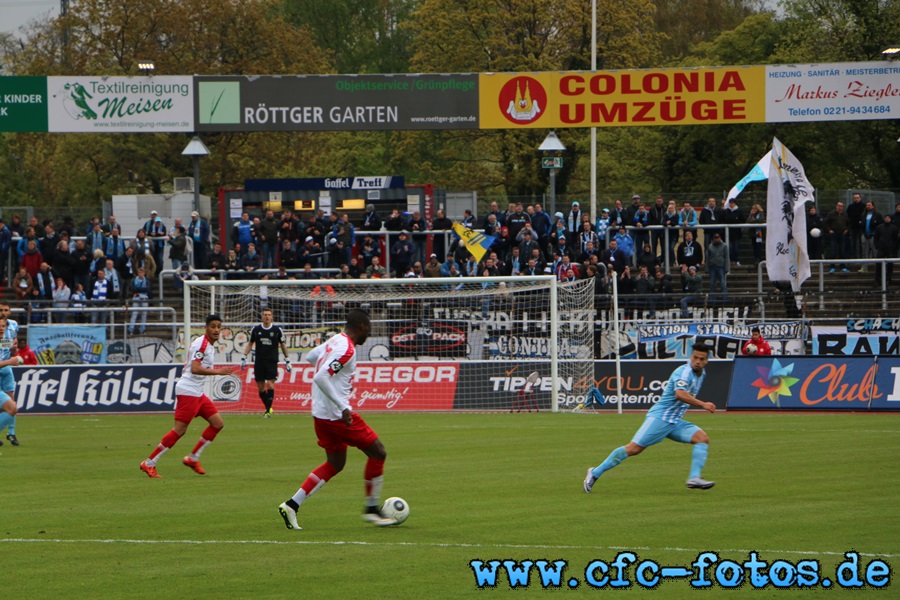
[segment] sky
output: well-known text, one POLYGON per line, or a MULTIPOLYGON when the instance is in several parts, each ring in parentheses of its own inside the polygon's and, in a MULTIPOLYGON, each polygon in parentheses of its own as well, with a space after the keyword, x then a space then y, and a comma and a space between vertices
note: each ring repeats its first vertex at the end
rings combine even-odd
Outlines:
POLYGON ((18 28, 34 19, 41 19, 46 18, 48 14, 52 17, 59 16, 60 0, 0 0, 0 31, 13 33, 17 32, 18 28))

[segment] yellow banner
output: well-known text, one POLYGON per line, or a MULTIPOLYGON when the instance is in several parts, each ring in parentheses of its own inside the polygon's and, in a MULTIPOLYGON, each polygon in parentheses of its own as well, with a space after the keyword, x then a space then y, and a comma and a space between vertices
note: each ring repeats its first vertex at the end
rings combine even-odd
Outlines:
POLYGON ((661 69, 585 72, 535 73, 501 73, 479 74, 480 127, 484 129, 638 126, 746 123, 766 122, 766 72, 764 66, 684 69, 661 69))

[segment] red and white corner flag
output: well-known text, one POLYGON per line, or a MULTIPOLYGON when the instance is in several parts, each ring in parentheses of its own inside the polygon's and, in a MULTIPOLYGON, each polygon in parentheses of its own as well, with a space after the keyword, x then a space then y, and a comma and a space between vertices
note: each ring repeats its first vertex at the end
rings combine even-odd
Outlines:
MULTIPOLYGON (((814 201, 814 189, 807 178, 802 164, 777 138, 773 138, 773 145, 768 179, 766 261, 768 274, 771 281, 790 281, 794 292, 799 293, 801 284, 811 276, 807 247, 806 202, 814 201)), ((802 299, 797 295, 798 308, 802 299)))

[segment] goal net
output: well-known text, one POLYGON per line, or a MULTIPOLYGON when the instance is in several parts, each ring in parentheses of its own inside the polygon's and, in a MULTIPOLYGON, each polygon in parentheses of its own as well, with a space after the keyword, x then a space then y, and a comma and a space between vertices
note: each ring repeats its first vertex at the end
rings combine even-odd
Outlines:
MULTIPOLYGON (((183 358, 184 340, 201 335, 206 317, 214 313, 223 319, 223 329, 217 347, 216 364, 239 364, 253 327, 260 323, 262 309, 272 309, 275 323, 283 329, 294 370, 289 374, 279 362, 274 408, 276 413, 310 411, 312 368, 304 359, 309 350, 343 330, 347 309, 359 307, 369 312, 372 322, 370 337, 358 350, 352 407, 362 410, 442 411, 455 410, 555 410, 573 408, 584 402, 593 383, 594 289, 593 280, 559 283, 551 276, 492 278, 419 278, 355 280, 187 281, 185 292, 185 324, 179 347, 183 358)), ((231 376, 210 378, 209 394, 225 412, 263 412, 250 360, 246 369, 231 376)))

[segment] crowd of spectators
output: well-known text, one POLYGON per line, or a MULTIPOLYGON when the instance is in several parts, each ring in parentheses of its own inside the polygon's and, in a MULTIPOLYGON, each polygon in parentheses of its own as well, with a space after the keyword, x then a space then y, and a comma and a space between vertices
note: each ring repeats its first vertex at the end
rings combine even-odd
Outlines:
MULTIPOLYGON (((710 197, 702 207, 659 197, 647 204, 636 194, 627 206, 618 200, 595 219, 575 201, 565 212, 547 213, 540 202, 527 206, 511 202, 504 211, 495 202, 481 218, 467 209, 460 224, 494 239, 480 263, 453 232, 453 222, 439 209, 429 224, 418 211, 404 215, 395 209, 383 217, 371 203, 354 224, 349 215, 319 212, 305 217, 286 209, 278 216, 271 210, 253 218, 247 211, 231 226, 231 248, 212 241, 209 224, 194 212, 187 226, 177 217, 168 226, 154 210, 139 230, 124 233, 113 215, 104 224, 97 216, 80 228, 70 219, 22 222, 15 214, 7 224, 0 218, 0 280, 13 289, 17 300, 31 302, 31 320, 46 320, 45 307, 70 308, 52 320, 87 319, 81 312, 86 306, 105 306, 127 300, 131 306, 146 307, 153 296, 154 282, 167 250, 177 289, 185 278, 196 278, 195 269, 205 277, 285 279, 419 277, 485 277, 552 274, 562 282, 594 277, 598 296, 610 293, 614 278, 620 293, 635 295, 634 305, 654 316, 659 295, 679 294, 682 312, 687 317, 690 305, 708 295, 728 295, 727 275, 746 256, 758 264, 765 256, 765 227, 766 213, 758 203, 745 214, 734 199, 722 202, 710 197), (9 261, 13 271, 3 272, 9 261)), ((847 271, 846 258, 896 257, 900 238, 900 203, 894 215, 883 215, 856 193, 847 209, 840 201, 824 218, 810 207, 807 221, 809 257, 833 259, 831 270, 847 271)), ((146 312, 131 315, 130 330, 140 333, 146 329, 146 312)), ((92 322, 105 322, 109 311, 91 311, 92 322)), ((887 263, 887 280, 892 276, 892 265, 887 263)))

